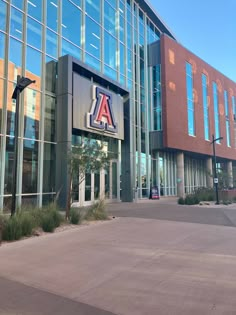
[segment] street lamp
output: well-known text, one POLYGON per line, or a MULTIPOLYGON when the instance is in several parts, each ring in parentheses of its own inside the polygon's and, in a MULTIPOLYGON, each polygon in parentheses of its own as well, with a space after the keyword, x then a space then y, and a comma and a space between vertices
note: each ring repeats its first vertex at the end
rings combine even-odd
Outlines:
POLYGON ((14 215, 16 206, 16 184, 17 174, 18 154, 18 130, 19 110, 19 102, 20 94, 25 88, 31 84, 37 82, 34 80, 32 80, 28 78, 22 77, 19 75, 17 75, 17 83, 12 95, 12 99, 15 99, 16 101, 15 113, 14 130, 15 135, 14 140, 14 154, 13 169, 12 184, 13 182, 12 194, 12 198, 11 215, 14 215))
POLYGON ((215 146, 215 142, 219 140, 221 140, 224 138, 222 137, 214 138, 214 135, 212 135, 212 140, 211 144, 213 144, 213 150, 214 166, 214 181, 216 196, 216 202, 217 206, 219 204, 218 187, 218 181, 216 165, 216 161, 215 146))

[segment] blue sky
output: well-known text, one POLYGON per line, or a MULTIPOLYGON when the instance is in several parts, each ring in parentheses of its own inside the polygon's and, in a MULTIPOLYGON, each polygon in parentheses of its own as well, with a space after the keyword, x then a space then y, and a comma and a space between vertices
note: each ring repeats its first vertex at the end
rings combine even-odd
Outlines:
POLYGON ((174 34, 177 40, 184 46, 205 61, 231 79, 236 82, 236 0, 170 0, 149 0, 149 2, 161 18, 174 34))

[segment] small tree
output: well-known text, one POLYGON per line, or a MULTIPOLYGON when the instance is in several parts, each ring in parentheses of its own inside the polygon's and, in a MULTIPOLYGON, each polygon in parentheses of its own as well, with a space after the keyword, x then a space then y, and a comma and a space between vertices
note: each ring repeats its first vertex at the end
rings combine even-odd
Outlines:
POLYGON ((98 171, 107 167, 108 167, 110 160, 112 157, 111 153, 104 150, 104 146, 101 141, 100 145, 95 139, 87 139, 84 142, 72 147, 72 150, 68 153, 69 175, 70 182, 68 192, 67 199, 66 214, 66 218, 69 219, 69 213, 71 205, 72 186, 72 182, 73 176, 78 176, 78 187, 85 179, 85 174, 93 172, 98 171))

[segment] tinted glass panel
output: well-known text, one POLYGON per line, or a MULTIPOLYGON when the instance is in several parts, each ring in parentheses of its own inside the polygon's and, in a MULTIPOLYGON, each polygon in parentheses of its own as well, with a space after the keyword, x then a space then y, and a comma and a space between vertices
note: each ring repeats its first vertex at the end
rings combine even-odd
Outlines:
POLYGON ((13 168, 14 156, 14 138, 12 138, 6 137, 6 145, 5 164, 5 169, 4 188, 4 194, 8 194, 12 193, 12 177, 13 173, 12 172, 13 168))
POLYGON ((22 187, 22 193, 36 193, 37 191, 37 184, 38 164, 38 142, 34 140, 24 140, 23 145, 23 166, 22 187))
POLYGON ((44 127, 45 132, 44 139, 46 141, 52 142, 55 141, 55 98, 50 96, 45 95, 45 117, 44 121, 45 127, 44 127))
POLYGON ((39 127, 40 115, 41 97, 41 93, 38 92, 29 88, 26 88, 24 92, 25 99, 24 108, 24 137, 27 138, 34 139, 38 139, 39 137, 39 127))
POLYGON ((55 31, 57 31, 57 26, 58 16, 57 18, 58 10, 58 0, 50 1, 52 0, 47 0, 47 9, 46 20, 47 26, 55 31))
POLYGON ((104 42, 105 42, 106 47, 104 47, 104 58, 105 63, 114 69, 116 69, 116 61, 117 47, 117 43, 116 39, 105 31, 104 34, 105 38, 104 42))
POLYGON ((28 7, 28 15, 29 15, 40 21, 42 20, 42 0, 32 0, 28 1, 30 0, 27 1, 28 7))
POLYGON ((86 13, 90 16, 96 21, 99 23, 101 22, 101 12, 100 8, 101 4, 101 0, 95 0, 97 1, 89 0, 85 0, 85 9, 86 13))
POLYGON ((22 71, 22 43, 19 41, 12 38, 10 38, 9 58, 8 70, 9 74, 9 80, 16 81, 17 75, 18 74, 20 75, 22 71), (15 53, 17 50, 17 54, 15 53))
POLYGON ((90 18, 87 16, 86 16, 85 35, 85 48, 87 52, 88 52, 94 56, 99 59, 101 58, 100 53, 101 55, 101 27, 95 22, 90 18))
POLYGON ((81 45, 81 13, 80 9, 76 6, 72 4, 69 0, 63 0, 62 17, 62 36, 68 39, 75 44, 79 46, 81 45))
POLYGON ((48 29, 47 28, 46 35, 46 53, 51 56, 55 58, 57 58, 57 48, 58 38, 57 34, 53 32, 48 29))
POLYGON ((15 6, 22 10, 23 10, 24 1, 20 0, 11 0, 11 3, 15 6))
POLYGON ((0 132, 1 134, 2 119, 2 112, 3 106, 4 90, 4 82, 1 78, 0 81, 0 132))
POLYGON ((1 0, 0 1, 0 30, 6 31, 6 10, 7 6, 6 3, 1 0))
MULTIPOLYGON (((34 75, 40 77, 41 75, 41 53, 32 48, 28 46, 27 45, 26 52, 26 67, 27 71, 28 71, 34 75)), ((40 79, 41 78, 38 78, 38 82, 40 79)))
POLYGON ((101 62, 97 59, 86 53, 85 56, 85 62, 91 66, 95 69, 100 71, 101 69, 101 62))
POLYGON ((104 7, 104 26, 107 32, 108 31, 110 33, 115 36, 116 34, 116 13, 115 9, 113 9, 105 0, 104 7))
POLYGON ((41 49, 42 35, 42 28, 41 24, 30 18, 28 18, 27 21, 27 43, 30 45, 39 49, 41 49))
POLYGON ((55 145, 53 144, 44 143, 44 158, 43 181, 43 192, 50 192, 55 191, 55 145))
POLYGON ((81 50, 77 47, 67 41, 62 39, 62 56, 68 54, 69 54, 79 59, 81 58, 81 50))
POLYGON ((0 77, 4 77, 5 73, 4 68, 5 50, 5 36, 4 34, 0 32, 0 77))
POLYGON ((10 30, 10 34, 15 37, 21 40, 22 40, 23 24, 22 19, 23 21, 23 14, 18 10, 12 7, 11 10, 10 30))

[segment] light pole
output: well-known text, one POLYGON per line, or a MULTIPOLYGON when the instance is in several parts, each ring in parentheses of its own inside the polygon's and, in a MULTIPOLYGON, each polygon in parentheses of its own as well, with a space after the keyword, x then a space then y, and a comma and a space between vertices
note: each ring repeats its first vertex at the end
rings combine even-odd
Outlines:
POLYGON ((212 140, 211 144, 213 144, 213 150, 214 166, 214 181, 216 196, 216 202, 217 206, 219 204, 218 187, 218 179, 217 174, 216 161, 215 146, 215 142, 219 140, 221 140, 224 138, 222 137, 214 138, 214 135, 212 135, 212 140))
POLYGON ((15 113, 14 130, 15 137, 14 138, 14 157, 13 166, 12 185, 13 183, 12 192, 12 197, 11 216, 13 216, 14 215, 16 206, 16 190, 17 174, 18 154, 18 138, 19 108, 19 102, 20 94, 25 88, 31 84, 37 82, 34 80, 32 80, 28 78, 22 77, 19 74, 17 77, 17 83, 12 95, 12 99, 15 99, 16 101, 15 113))

